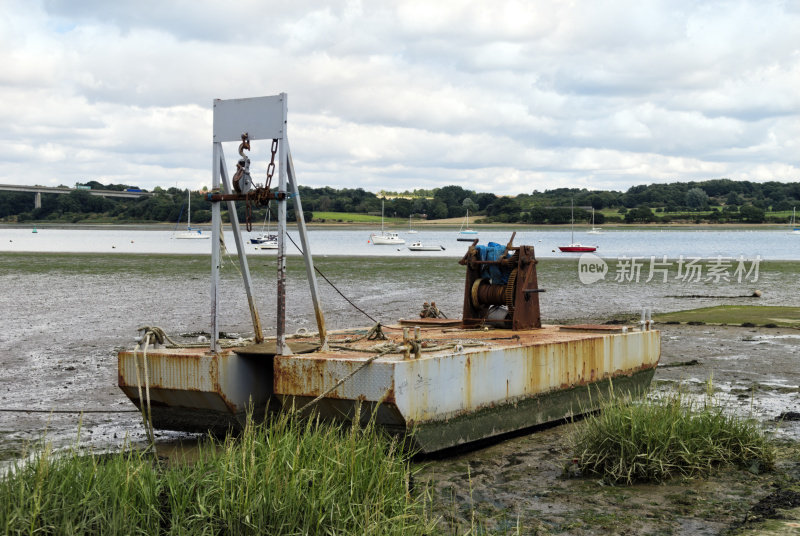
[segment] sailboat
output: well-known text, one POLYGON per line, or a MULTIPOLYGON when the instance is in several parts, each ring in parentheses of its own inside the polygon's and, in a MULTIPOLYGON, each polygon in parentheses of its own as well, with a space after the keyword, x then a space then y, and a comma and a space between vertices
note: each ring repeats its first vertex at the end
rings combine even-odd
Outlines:
POLYGON ((278 249, 278 239, 277 235, 270 232, 271 211, 268 203, 265 219, 265 223, 260 234, 249 239, 251 244, 255 244, 259 247, 256 249, 278 249))
POLYGON ((592 208, 592 228, 586 233, 590 234, 602 234, 602 228, 595 227, 594 208, 592 208))
POLYGON ((381 222, 381 230, 380 234, 373 233, 369 236, 374 245, 396 245, 405 244, 405 240, 399 237, 398 233, 394 232, 384 232, 384 202, 382 199, 381 222))
POLYGON ((467 241, 471 242, 478 238, 478 231, 474 230, 469 227, 469 211, 467 207, 465 219, 458 234, 457 241, 467 241))
POLYGON ((409 230, 406 232, 409 234, 416 234, 419 232, 411 227, 411 216, 409 216, 409 230))
POLYGON ((212 235, 203 233, 201 229, 193 229, 190 222, 191 214, 191 191, 188 192, 187 224, 187 230, 173 234, 173 238, 180 239, 210 239, 212 235))
POLYGON ((796 227, 795 212, 795 207, 793 207, 792 216, 790 224, 791 230, 790 229, 790 234, 800 234, 800 228, 796 227))
POLYGON ((596 251, 597 247, 595 246, 585 246, 581 244, 574 241, 574 206, 571 202, 571 243, 567 246, 559 246, 559 250, 562 252, 591 252, 596 251))

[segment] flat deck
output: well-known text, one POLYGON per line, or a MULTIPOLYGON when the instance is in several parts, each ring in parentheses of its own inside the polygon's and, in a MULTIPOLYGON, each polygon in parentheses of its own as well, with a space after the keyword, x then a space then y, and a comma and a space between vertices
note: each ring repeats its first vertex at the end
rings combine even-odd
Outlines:
MULTIPOLYGON (((481 348, 492 349, 560 343, 598 338, 606 334, 623 333, 631 330, 625 326, 583 325, 570 326, 546 325, 539 329, 520 331, 490 328, 465 329, 459 327, 431 325, 424 323, 419 323, 423 355, 439 355, 451 353, 457 344, 467 349, 481 348)), ((405 319, 402 324, 384 326, 380 327, 387 340, 365 338, 370 328, 347 329, 329 333, 329 351, 325 352, 318 351, 306 356, 315 359, 347 359, 366 360, 373 354, 382 351, 387 343, 403 344, 403 329, 409 329, 409 338, 414 338, 414 324, 405 319)), ((378 360, 393 361, 402 358, 402 353, 392 352, 378 360)), ((291 346, 293 341, 309 341, 312 337, 290 338, 287 343, 291 346)))
MULTIPOLYGON (((428 452, 544 423, 588 411, 613 387, 615 392, 637 392, 647 387, 660 357, 660 332, 624 330, 620 327, 586 326, 548 326, 533 330, 474 329, 421 325, 417 342, 404 342, 404 327, 411 341, 415 336, 414 326, 382 326, 385 339, 376 338, 369 328, 345 330, 329 333, 329 350, 282 356, 274 356, 274 343, 224 350, 218 355, 209 354, 206 348, 165 348, 148 350, 149 378, 155 427, 184 430, 231 426, 242 422, 249 406, 267 412, 303 407, 323 395, 306 410, 334 420, 353 420, 360 405, 362 419, 374 414, 379 424, 400 432, 412 430, 418 448, 428 452)), ((134 354, 129 351, 119 353, 120 387, 139 406, 134 354)), ((289 339, 288 346, 308 350, 315 341, 310 336, 289 339)))

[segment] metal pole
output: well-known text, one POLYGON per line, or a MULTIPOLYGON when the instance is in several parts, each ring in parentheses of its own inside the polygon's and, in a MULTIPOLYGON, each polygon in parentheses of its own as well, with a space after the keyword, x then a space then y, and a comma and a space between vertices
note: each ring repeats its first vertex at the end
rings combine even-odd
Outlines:
MULTIPOLYGON (((252 288, 252 281, 248 263, 242 239, 236 206, 234 201, 227 202, 229 216, 236 245, 251 316, 254 329, 255 342, 260 343, 264 341, 263 331, 252 288)), ((232 194, 224 154, 220 152, 220 169, 222 186, 226 194, 232 194)), ((214 203, 214 205, 219 205, 219 203, 214 203)))
POLYGON ((286 143, 288 183, 291 188, 297 222, 310 290, 317 323, 322 351, 328 351, 328 340, 323 312, 318 299, 319 292, 311 253, 308 241, 306 227, 303 214, 301 201, 291 154, 287 138, 286 143))
MULTIPOLYGON (((289 355, 290 351, 286 343, 285 303, 286 293, 286 260, 285 256, 286 244, 286 214, 287 210, 285 197, 281 196, 277 201, 278 207, 278 238, 277 267, 277 309, 276 320, 277 326, 276 349, 276 355, 289 355)), ((281 99, 283 106, 283 128, 282 137, 279 142, 279 185, 278 190, 279 194, 285 194, 287 185, 286 155, 287 125, 287 97, 285 93, 281 93, 281 99)))
MULTIPOLYGON (((219 203, 212 203, 212 249, 210 294, 211 302, 211 316, 210 337, 211 339, 209 351, 217 354, 220 350, 218 339, 219 335, 218 316, 219 292, 220 250, 220 234, 221 216, 219 203)), ((212 191, 218 190, 220 186, 220 173, 222 153, 222 146, 220 142, 214 142, 212 153, 212 191)))

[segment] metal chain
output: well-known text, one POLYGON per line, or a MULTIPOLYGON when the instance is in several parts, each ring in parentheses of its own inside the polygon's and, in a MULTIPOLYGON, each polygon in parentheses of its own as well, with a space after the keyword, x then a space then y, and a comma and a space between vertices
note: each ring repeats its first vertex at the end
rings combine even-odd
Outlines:
POLYGON ((245 217, 245 226, 248 233, 252 231, 252 202, 259 206, 268 206, 270 198, 270 185, 275 169, 275 158, 278 147, 278 138, 272 139, 271 152, 271 159, 267 169, 266 182, 264 187, 253 186, 249 176, 249 158, 242 152, 245 150, 250 150, 250 145, 249 134, 246 132, 242 134, 242 142, 239 147, 239 153, 241 157, 237 165, 237 170, 233 178, 233 184, 234 190, 238 193, 244 193, 246 206, 245 217), (247 187, 243 188, 244 185, 239 183, 242 179, 246 179, 247 187))
POLYGON ((275 168, 275 157, 278 147, 278 138, 272 140, 271 151, 271 160, 268 166, 267 171, 266 181, 265 188, 269 191, 272 178, 275 168))
POLYGON ((250 193, 246 194, 245 207, 246 209, 245 224, 247 232, 251 232, 252 230, 251 212, 252 212, 250 201, 250 193))

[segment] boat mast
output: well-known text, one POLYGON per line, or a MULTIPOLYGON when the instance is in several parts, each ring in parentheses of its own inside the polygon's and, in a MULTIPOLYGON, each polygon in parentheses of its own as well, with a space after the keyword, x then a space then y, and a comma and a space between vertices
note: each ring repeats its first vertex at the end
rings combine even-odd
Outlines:
POLYGON ((571 244, 574 244, 574 200, 571 200, 571 244))

